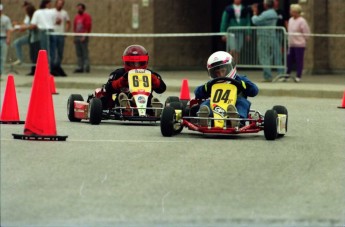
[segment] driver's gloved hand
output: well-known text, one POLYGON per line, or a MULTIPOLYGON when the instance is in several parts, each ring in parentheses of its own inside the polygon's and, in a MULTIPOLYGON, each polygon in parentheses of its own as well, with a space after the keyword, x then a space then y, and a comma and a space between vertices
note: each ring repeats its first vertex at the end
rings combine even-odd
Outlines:
POLYGON ((128 72, 126 72, 122 77, 126 80, 128 80, 128 72))
POLYGON ((124 87, 127 87, 128 85, 128 73, 125 73, 123 76, 118 79, 111 82, 112 83, 112 87, 115 89, 120 89, 124 87))
POLYGON ((212 80, 208 81, 208 82, 204 84, 203 89, 204 92, 209 95, 211 94, 212 82, 211 84, 212 80))
POLYGON ((160 81, 156 75, 152 74, 151 73, 151 78, 152 88, 155 89, 159 88, 160 86, 160 81))
POLYGON ((234 80, 237 81, 233 83, 237 86, 238 90, 238 93, 243 92, 245 92, 246 88, 246 85, 244 81, 240 80, 234 80))

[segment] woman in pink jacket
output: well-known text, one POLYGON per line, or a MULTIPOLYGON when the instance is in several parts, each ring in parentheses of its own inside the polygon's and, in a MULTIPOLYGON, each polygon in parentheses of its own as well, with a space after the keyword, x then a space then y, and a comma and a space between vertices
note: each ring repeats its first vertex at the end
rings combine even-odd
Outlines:
POLYGON ((288 30, 289 34, 288 39, 289 46, 287 58, 287 73, 289 77, 291 72, 294 60, 296 63, 296 68, 297 74, 295 78, 294 77, 295 82, 300 82, 302 74, 303 68, 304 57, 304 53, 306 45, 306 41, 308 37, 308 33, 310 33, 310 30, 308 24, 305 19, 301 16, 302 10, 301 6, 298 4, 291 4, 290 11, 291 17, 288 22, 288 30))

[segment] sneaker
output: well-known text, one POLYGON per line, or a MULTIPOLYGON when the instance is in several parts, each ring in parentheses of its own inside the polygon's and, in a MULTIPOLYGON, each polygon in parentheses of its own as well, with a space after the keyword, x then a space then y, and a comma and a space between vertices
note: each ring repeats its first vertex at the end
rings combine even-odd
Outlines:
MULTIPOLYGON (((234 105, 230 104, 229 105, 227 108, 227 114, 228 118, 239 118, 239 113, 238 115, 237 109, 234 105)), ((240 121, 234 120, 230 120, 232 121, 228 122, 228 126, 233 127, 239 127, 240 123, 240 121)))
POLYGON ((130 108, 130 105, 128 97, 125 93, 120 93, 118 97, 119 103, 121 107, 130 108))
MULTIPOLYGON (((200 117, 204 118, 208 118, 210 114, 210 108, 208 107, 209 106, 204 105, 200 106, 198 113, 197 111, 197 116, 200 117)), ((200 126, 206 126, 204 127, 208 126, 208 119, 199 119, 199 122, 200 126)))
POLYGON ((301 78, 297 77, 296 78, 295 76, 294 81, 297 83, 301 81, 301 78))
POLYGON ((21 65, 23 63, 19 60, 17 60, 11 64, 14 66, 15 65, 21 65))
POLYGON ((162 109, 160 108, 163 108, 163 104, 160 102, 158 98, 154 97, 152 97, 151 101, 151 105, 153 108, 157 108, 158 109, 154 109, 155 117, 160 117, 161 115, 162 109))
POLYGON ((85 72, 81 69, 78 69, 74 70, 74 73, 81 73, 85 72))

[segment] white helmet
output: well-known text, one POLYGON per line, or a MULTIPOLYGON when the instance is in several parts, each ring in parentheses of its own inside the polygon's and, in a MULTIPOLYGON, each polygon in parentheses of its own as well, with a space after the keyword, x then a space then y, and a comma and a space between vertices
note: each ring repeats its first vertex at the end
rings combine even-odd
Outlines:
POLYGON ((228 53, 224 51, 217 51, 210 56, 207 62, 207 68, 209 75, 211 78, 224 77, 234 78, 236 74, 236 65, 232 56, 228 53), (224 73, 220 72, 221 69, 224 69, 224 73))

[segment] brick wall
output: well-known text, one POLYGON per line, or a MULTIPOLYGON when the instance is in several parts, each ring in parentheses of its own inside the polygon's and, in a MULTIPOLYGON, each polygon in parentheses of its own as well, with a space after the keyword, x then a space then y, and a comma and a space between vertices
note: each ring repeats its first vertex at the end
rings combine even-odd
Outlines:
MULTIPOLYGON (((87 11, 93 17, 93 32, 98 33, 169 33, 212 32, 212 1, 188 0, 83 0, 87 7, 87 11), (132 4, 139 4, 139 29, 132 28, 132 4)), ((208 57, 212 52, 212 37, 190 37, 188 38, 90 38, 90 57, 92 65, 121 65, 121 55, 126 46, 135 43, 144 45, 150 53, 150 65, 155 67, 169 69, 203 68, 208 57)), ((340 33, 345 34, 345 0, 308 0, 301 3, 305 13, 304 17, 309 21, 312 33, 340 33)), ((306 61, 305 68, 307 72, 336 71, 345 71, 345 52, 341 50, 345 45, 345 38, 309 38, 305 59, 306 61)), ((4 14, 9 15, 12 20, 22 21, 24 17, 24 11, 21 5, 23 0, 1 0, 5 7, 4 14)), ((65 48, 64 64, 76 64, 76 58, 72 37, 67 37, 65 48)), ((66 0, 65 8, 69 13, 72 20, 76 14, 76 5, 81 0, 66 0)), ((13 48, 10 52, 11 58, 15 58, 13 48)), ((41 0, 31 0, 37 6, 41 0)))

